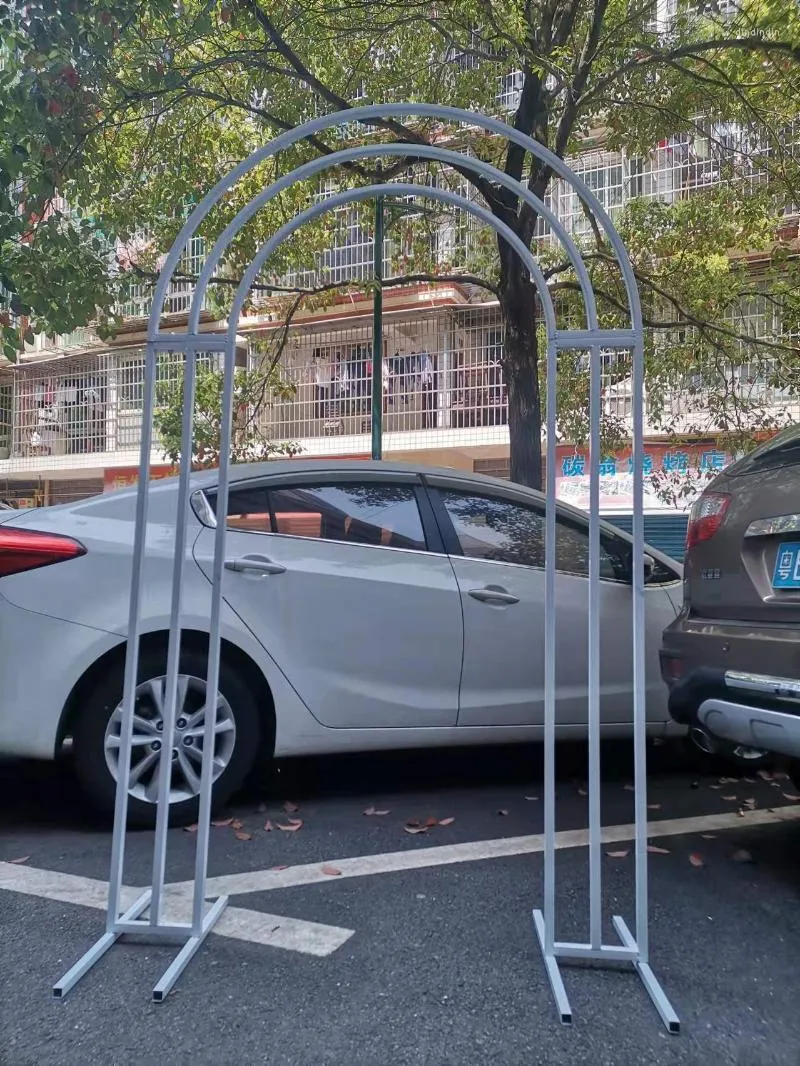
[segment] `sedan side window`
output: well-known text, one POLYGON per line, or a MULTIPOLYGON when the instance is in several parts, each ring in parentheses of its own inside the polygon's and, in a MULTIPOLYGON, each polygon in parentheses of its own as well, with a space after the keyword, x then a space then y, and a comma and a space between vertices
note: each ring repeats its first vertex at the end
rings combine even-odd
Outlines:
MULTIPOLYGON (((240 487, 231 486, 229 490, 227 512, 227 528, 249 532, 268 533, 273 531, 267 494, 263 487, 248 486, 240 487)), ((217 501, 216 494, 207 493, 206 497, 215 515, 217 501)))
MULTIPOLYGON (((412 485, 344 482, 339 484, 313 485, 273 488, 257 486, 231 487, 229 494, 227 524, 229 528, 241 531, 333 540, 349 543, 423 550, 427 547, 415 491, 412 485)), ((216 494, 207 493, 209 504, 216 514, 216 494)))
MULTIPOLYGON (((453 525, 464 555, 473 558, 510 563, 545 569, 545 514, 543 509, 496 497, 487 497, 452 491, 440 490, 440 494, 453 525)), ((560 572, 588 578, 589 560, 589 529, 560 515, 556 523, 556 569, 560 572)), ((600 578, 606 580, 626 580, 627 564, 624 551, 619 550, 615 540, 601 533, 600 556, 600 578)))
POLYGON ((296 536, 313 537, 359 544, 425 550, 426 542, 414 487, 409 485, 368 482, 360 483, 344 482, 330 485, 304 485, 291 488, 271 489, 269 495, 275 532, 296 536))
POLYGON ((441 498, 452 522, 462 550, 466 557, 544 568, 545 563, 544 515, 536 510, 505 499, 444 490, 440 490, 441 498))
MULTIPOLYGON (((589 578, 589 529, 581 524, 559 516, 557 520, 557 569, 562 572, 589 578)), ((599 575, 602 580, 619 581, 627 581, 629 573, 628 554, 625 543, 607 535, 601 530, 600 537, 599 575)))

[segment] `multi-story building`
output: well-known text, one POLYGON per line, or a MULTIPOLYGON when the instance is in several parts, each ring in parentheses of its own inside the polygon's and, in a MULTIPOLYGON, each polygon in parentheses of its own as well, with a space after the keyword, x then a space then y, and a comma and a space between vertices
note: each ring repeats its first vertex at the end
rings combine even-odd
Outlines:
MULTIPOLYGON (((35 503, 56 502, 98 491, 136 476, 141 426, 144 327, 149 292, 133 293, 125 326, 112 343, 102 344, 87 330, 30 348, 16 368, 0 370, 0 496, 35 503)), ((383 322, 383 455, 504 474, 508 471, 508 412, 502 371, 503 329, 497 305, 481 290, 452 282, 406 286, 385 291, 383 322)), ((297 315, 288 332, 279 372, 293 387, 292 394, 260 412, 264 431, 275 441, 294 441, 305 456, 368 456, 370 449, 372 351, 372 299, 350 291, 323 311, 297 315)), ((634 198, 647 197, 672 202, 725 180, 719 155, 758 181, 758 153, 748 132, 730 125, 709 128, 709 137, 679 137, 659 145, 647 160, 604 149, 600 140, 571 163, 612 214, 634 198)), ((344 210, 336 240, 318 263, 316 275, 326 281, 357 282, 372 277, 374 245, 354 210, 344 210)), ((673 471, 693 466, 716 468, 730 459, 713 445, 714 427, 698 435, 694 416, 695 441, 674 447, 649 424, 648 467, 673 471)), ((623 452, 603 463, 603 508, 622 513, 631 508, 628 456, 623 452)), ((585 455, 566 442, 559 458, 559 492, 580 505, 586 500, 585 455)), ((241 362, 254 358, 255 341, 273 335, 280 325, 264 306, 238 322, 241 362)), ((583 235, 587 222, 574 193, 561 181, 550 187, 551 204, 577 237, 583 235)), ((737 322, 755 336, 780 333, 769 302, 754 296, 737 322)), ((603 398, 608 412, 623 420, 630 414, 630 385, 626 382, 607 383, 603 398)), ((785 418, 800 416, 791 398, 769 390, 768 383, 748 379, 745 365, 741 377, 785 418)), ((436 236, 440 257, 452 262, 454 243, 471 239, 469 230, 446 226, 436 236)), ((167 309, 178 326, 188 307, 190 289, 184 282, 172 291, 167 309)), ((181 376, 180 360, 165 356, 159 371, 162 381, 181 376)), ((680 430, 686 404, 675 395, 671 423, 680 430)), ((166 471, 163 449, 157 444, 151 456, 154 474, 166 471)), ((199 241, 189 251, 188 274, 203 257, 199 241)), ((212 332, 228 325, 204 315, 203 328, 212 332)), ((647 504, 656 511, 665 505, 654 493, 647 504)), ((392 253, 390 236, 383 251, 387 269, 392 253)), ((502 89, 507 95, 519 91, 512 78, 502 89)), ((787 225, 797 227, 797 217, 788 212, 787 225)))

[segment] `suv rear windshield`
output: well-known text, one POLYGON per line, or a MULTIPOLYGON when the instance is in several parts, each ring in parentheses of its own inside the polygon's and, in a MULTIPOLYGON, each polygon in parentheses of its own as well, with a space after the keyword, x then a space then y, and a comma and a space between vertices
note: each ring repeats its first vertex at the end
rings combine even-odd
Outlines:
POLYGON ((756 473, 773 467, 794 465, 800 463, 800 424, 796 424, 786 428, 769 440, 763 443, 742 459, 729 471, 735 475, 756 473))

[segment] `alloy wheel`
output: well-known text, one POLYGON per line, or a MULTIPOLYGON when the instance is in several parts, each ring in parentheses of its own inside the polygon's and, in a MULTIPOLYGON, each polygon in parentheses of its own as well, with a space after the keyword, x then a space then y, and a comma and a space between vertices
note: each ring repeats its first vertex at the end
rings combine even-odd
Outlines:
MULTIPOLYGON (((178 675, 175 728, 172 737, 170 795, 170 804, 192 799, 199 794, 205 725, 206 683, 204 679, 189 675, 178 675)), ((167 677, 161 676, 144 682, 136 688, 132 740, 129 796, 154 804, 157 800, 160 757, 164 744, 164 698, 167 677)), ((233 754, 236 738, 236 726, 232 709, 223 695, 218 693, 213 738, 212 777, 214 781, 225 771, 233 754)), ((122 721, 122 702, 113 711, 106 728, 104 746, 106 762, 112 777, 118 779, 122 721)))

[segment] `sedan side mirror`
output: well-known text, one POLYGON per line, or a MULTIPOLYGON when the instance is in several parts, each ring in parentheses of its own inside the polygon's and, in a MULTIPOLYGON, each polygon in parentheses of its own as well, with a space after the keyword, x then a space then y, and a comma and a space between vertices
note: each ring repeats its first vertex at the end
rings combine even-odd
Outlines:
MULTIPOLYGON (((644 583, 648 584, 653 578, 656 566, 654 558, 646 552, 642 557, 643 561, 644 583)), ((632 548, 626 553, 625 568, 627 581, 632 584, 634 571, 633 568, 633 553, 632 548)))

